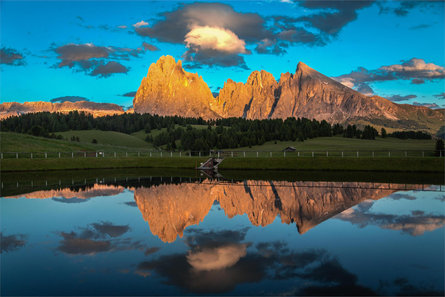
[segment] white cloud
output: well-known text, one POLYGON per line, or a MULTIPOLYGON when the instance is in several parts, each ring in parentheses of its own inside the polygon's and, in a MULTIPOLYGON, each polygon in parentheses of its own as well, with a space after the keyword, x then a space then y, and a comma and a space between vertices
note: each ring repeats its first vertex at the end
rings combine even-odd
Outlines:
POLYGON ((190 32, 186 34, 185 39, 186 46, 190 48, 197 48, 201 50, 214 50, 228 53, 229 54, 233 54, 246 53, 245 45, 245 41, 241 39, 234 33, 230 30, 218 27, 204 26, 194 26, 190 32))
POLYGON ((125 29, 128 27, 125 25, 119 25, 118 28, 121 29, 125 29))
POLYGON ((149 25, 148 24, 148 22, 146 22, 142 20, 138 22, 134 24, 133 23, 133 27, 138 28, 145 26, 149 25))
POLYGON ((246 253, 247 244, 229 244, 220 247, 203 249, 202 251, 191 253, 187 256, 187 260, 190 265, 195 269, 200 271, 204 271, 217 270, 233 266, 238 262, 240 258, 244 257, 246 253))

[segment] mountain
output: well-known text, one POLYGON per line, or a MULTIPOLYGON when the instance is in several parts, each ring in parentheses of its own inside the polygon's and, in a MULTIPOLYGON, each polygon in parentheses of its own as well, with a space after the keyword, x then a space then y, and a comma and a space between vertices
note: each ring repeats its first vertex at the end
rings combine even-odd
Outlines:
POLYGON ((312 187, 304 182, 286 182, 258 181, 250 180, 242 182, 227 184, 207 180, 200 183, 164 184, 147 188, 142 187, 134 189, 134 198, 144 220, 148 222, 151 233, 157 236, 164 242, 174 242, 178 236, 182 237, 187 227, 200 224, 208 214, 213 204, 217 201, 227 217, 232 218, 238 215, 246 215, 253 226, 266 226, 271 224, 278 216, 284 224, 295 224, 298 230, 302 234, 331 217, 355 205, 368 199, 375 200, 388 196, 396 190, 387 189, 387 184, 375 184, 373 189, 366 188, 366 183, 352 182, 343 183, 337 182, 331 182, 329 187, 312 187))
POLYGON ((9 102, 0 104, 0 119, 6 118, 12 116, 16 116, 27 113, 40 112, 56 112, 67 113, 76 110, 80 112, 82 111, 91 114, 95 117, 118 114, 123 114, 124 112, 123 108, 119 105, 108 103, 99 103, 84 101, 71 102, 67 101, 60 103, 54 103, 39 101, 37 102, 26 102, 22 104, 15 102, 9 102))
POLYGON ((378 96, 366 96, 320 73, 301 62, 297 66, 295 74, 283 73, 277 82, 272 74, 264 70, 252 72, 246 83, 235 82, 229 78, 215 99, 209 88, 200 76, 184 71, 180 59, 177 63, 172 56, 163 56, 155 63, 150 66, 147 76, 143 78, 134 100, 134 111, 138 113, 149 113, 163 115, 200 116, 206 119, 216 118, 239 117, 250 119, 284 118, 291 117, 303 117, 337 123, 371 124, 390 128, 427 130, 431 132, 437 131, 443 123, 445 118, 443 110, 434 110, 424 107, 405 104, 397 104, 378 96))
POLYGON ((210 108, 210 104, 214 99, 210 89, 201 77, 196 74, 189 73, 183 70, 181 61, 175 62, 174 58, 170 56, 162 56, 158 61, 150 66, 146 77, 144 77, 133 101, 134 111, 138 113, 149 113, 167 116, 181 115, 187 117, 201 117, 206 119, 218 117, 210 108))

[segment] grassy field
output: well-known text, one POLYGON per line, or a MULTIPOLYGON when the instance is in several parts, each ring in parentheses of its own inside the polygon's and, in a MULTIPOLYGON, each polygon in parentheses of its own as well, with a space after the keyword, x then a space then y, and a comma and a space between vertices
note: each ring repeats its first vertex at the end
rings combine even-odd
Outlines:
MULTIPOLYGON (((285 154, 289 157, 312 157, 312 151, 317 156, 341 157, 343 152, 345 157, 357 157, 357 150, 360 157, 386 157, 413 157, 432 156, 435 145, 434 140, 404 140, 393 138, 370 140, 355 139, 339 137, 321 137, 300 142, 268 142, 263 145, 223 150, 229 152, 227 156, 233 156, 229 151, 234 151, 233 157, 256 157, 258 152, 258 157, 275 157, 284 156, 282 150, 289 146, 295 147, 297 151, 285 154)), ((7 132, 1 132, 1 152, 49 152, 64 152, 70 156, 72 152, 89 151, 104 151, 108 157, 115 152, 122 157, 123 152, 147 154, 152 151, 155 157, 160 154, 150 143, 144 142, 147 134, 142 130, 130 135, 111 131, 87 130, 61 132, 57 134, 63 136, 65 140, 59 140, 7 132), (73 136, 79 137, 80 142, 68 140, 73 136), (97 140, 99 144, 92 144, 93 139, 97 140)), ((163 131, 155 129, 150 134, 155 135, 163 131)), ((23 154, 18 157, 30 157, 29 155, 23 154)), ((179 156, 179 152, 175 152, 173 156, 179 156)), ((47 157, 56 157, 53 153, 47 157)), ((164 152, 164 156, 170 153, 164 152)), ((205 126, 198 126, 205 129, 205 126)), ((15 157, 14 154, 8 157, 15 157)))
MULTIPOLYGON (((122 133, 101 131, 97 131, 94 137, 98 140, 99 144, 92 144, 91 141, 81 142, 66 140, 60 140, 33 136, 26 134, 22 134, 6 132, 0 132, 0 152, 61 152, 84 151, 98 151, 115 152, 148 151, 154 149, 151 145, 131 136, 122 133), (114 139, 111 143, 110 139, 114 139), (102 139, 104 143, 100 143, 102 139), (110 144, 114 142, 116 144, 110 144)), ((71 132, 64 132, 69 138, 73 135, 81 137, 82 133, 79 132, 89 132, 87 131, 77 131, 71 135, 67 133, 71 132)), ((88 140, 89 135, 83 135, 84 139, 88 140)))
MULTIPOLYGON (((271 157, 273 158, 226 158, 220 166, 221 170, 227 169, 244 170, 319 170, 356 171, 407 172, 436 172, 440 173, 444 171, 444 159, 428 157, 422 158, 341 158, 334 157, 295 158, 271 157)), ((101 158, 59 158, 37 159, 3 159, 1 163, 1 172, 16 171, 57 170, 82 169, 129 168, 195 168, 207 158, 203 157, 150 157, 139 157, 101 158)))
POLYGON ((295 147, 297 150, 304 151, 350 151, 354 150, 363 151, 402 150, 432 151, 435 147, 435 140, 419 140, 409 139, 405 140, 394 138, 381 138, 379 137, 374 140, 369 140, 350 138, 336 136, 334 137, 321 137, 307 140, 303 142, 295 141, 297 142, 283 142, 277 141, 276 145, 273 141, 257 146, 237 148, 233 150, 240 151, 280 151, 289 146, 295 147))
POLYGON ((62 135, 63 139, 70 140, 72 136, 79 137, 80 142, 87 143, 92 143, 93 139, 97 140, 98 144, 111 145, 115 146, 116 145, 128 147, 139 148, 151 148, 152 145, 137 137, 123 133, 112 131, 88 130, 78 130, 74 131, 59 132, 55 135, 62 135))

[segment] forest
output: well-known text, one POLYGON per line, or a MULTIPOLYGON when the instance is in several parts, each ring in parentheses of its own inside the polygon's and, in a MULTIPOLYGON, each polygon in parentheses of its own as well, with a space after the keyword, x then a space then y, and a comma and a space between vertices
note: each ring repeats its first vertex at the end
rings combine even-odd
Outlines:
POLYGON ((92 115, 81 112, 74 111, 66 114, 44 112, 32 113, 6 118, 0 122, 2 131, 30 134, 36 136, 58 138, 56 133, 71 130, 90 130, 115 131, 129 134, 143 130, 147 133, 146 141, 151 142, 157 147, 163 146, 169 150, 181 150, 204 151, 212 149, 223 149, 261 145, 269 141, 302 141, 318 137, 342 136, 347 138, 374 139, 379 136, 384 137, 397 137, 403 139, 431 139, 431 135, 423 132, 407 131, 396 131, 389 135, 383 127, 379 133, 374 127, 368 125, 360 129, 355 125, 349 125, 345 127, 339 124, 332 125, 328 122, 299 118, 252 120, 240 118, 231 118, 211 120, 204 120, 200 118, 187 118, 176 116, 162 116, 146 114, 128 114, 108 116, 94 118, 92 115), (155 129, 162 130, 154 136, 149 132, 155 129), (199 124, 200 128, 192 127, 199 124))

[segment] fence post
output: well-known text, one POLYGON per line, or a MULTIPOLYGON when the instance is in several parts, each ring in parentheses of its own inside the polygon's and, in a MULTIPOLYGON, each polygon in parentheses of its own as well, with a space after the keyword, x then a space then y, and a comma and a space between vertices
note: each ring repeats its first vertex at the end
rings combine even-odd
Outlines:
POLYGON ((74 158, 74 153, 72 151, 72 158, 74 158))
MULTIPOLYGON (((61 157, 61 153, 59 151, 58 156, 60 159, 61 157)), ((96 152, 96 154, 97 154, 97 153, 96 152)))
POLYGON ((163 156, 163 152, 161 150, 160 154, 161 158, 163 156))
POLYGON ((189 157, 192 157, 192 151, 189 152, 189 157))
POLYGON ((246 153, 244 151, 243 153, 244 159, 246 157, 246 153))
POLYGON ((150 152, 150 157, 152 157, 152 152, 150 152))
POLYGON ((18 153, 16 153, 16 159, 18 159, 18 153))
POLYGON ((220 152, 218 150, 218 158, 220 158, 220 152))
POLYGON ((357 150, 357 158, 359 158, 359 152, 357 150))
POLYGON ((256 152, 256 155, 258 159, 258 152, 256 152))
POLYGON ((389 151, 388 153, 388 157, 391 157, 391 153, 389 151))
POLYGON ((422 157, 424 157, 424 151, 422 151, 422 157))
POLYGON ((181 158, 182 156, 182 152, 180 150, 179 155, 181 158))
POLYGON ((138 152, 138 157, 140 157, 140 152, 138 152))
POLYGON ((327 150, 326 153, 326 157, 330 156, 329 155, 327 150))
POLYGON ((231 157, 233 158, 233 150, 231 153, 231 157))
POLYGON ((314 152, 312 152, 312 157, 314 157, 314 152))
MULTIPOLYGON (((98 157, 98 153, 96 151, 96 159, 98 157)), ((60 154, 59 155, 60 157, 60 154)))
POLYGON ((344 156, 344 152, 342 150, 342 159, 344 156))
POLYGON ((128 157, 128 152, 126 152, 126 157, 128 157))
POLYGON ((105 152, 103 152, 103 157, 105 157, 105 152))
POLYGON ((272 152, 270 152, 270 157, 272 157, 272 152))
POLYGON ((298 152, 297 156, 300 157, 300 152, 298 152))
POLYGON ((30 158, 33 159, 33 153, 30 153, 30 158))
POLYGON ((285 159, 286 155, 286 152, 285 151, 283 153, 285 159))
POLYGON ((372 152, 372 158, 374 158, 374 152, 372 152))
POLYGON ((86 152, 84 152, 84 158, 86 158, 86 152))
POLYGON ((116 152, 114 152, 114 158, 116 158, 116 152))

